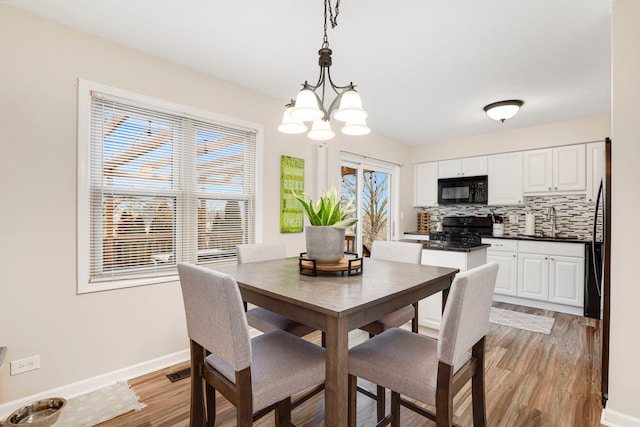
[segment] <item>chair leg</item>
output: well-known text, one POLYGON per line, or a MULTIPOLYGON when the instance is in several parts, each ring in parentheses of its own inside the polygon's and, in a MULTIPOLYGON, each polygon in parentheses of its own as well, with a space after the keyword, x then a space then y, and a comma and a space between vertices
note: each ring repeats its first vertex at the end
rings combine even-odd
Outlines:
POLYGON ((276 427, 291 427, 291 408, 292 410, 291 401, 290 397, 283 400, 278 403, 275 410, 275 423, 276 427))
POLYGON ((453 367, 439 361, 436 394, 436 427, 451 427, 453 424, 453 396, 452 389, 453 367))
POLYGON ((216 392, 215 388, 208 383, 206 383, 205 399, 206 405, 207 421, 206 425, 209 427, 214 427, 216 418, 216 392))
POLYGON ((236 372, 236 387, 238 392, 236 409, 237 411, 237 427, 251 427, 253 424, 253 404, 251 384, 251 371, 249 366, 241 371, 236 372))
POLYGON ((472 349, 472 355, 476 360, 476 369, 472 377, 472 407, 474 427, 483 427, 487 426, 486 413, 485 386, 484 375, 484 360, 485 340, 484 337, 474 345, 472 349))
POLYGON ((357 377, 349 374, 348 381, 348 427, 356 427, 357 405, 357 377))
POLYGON ((385 417, 386 391, 385 387, 377 385, 377 395, 376 399, 377 417, 377 421, 379 422, 385 417))
POLYGON ((190 341, 191 363, 191 391, 190 414, 190 427, 199 427, 205 425, 204 394, 203 378, 201 373, 201 369, 204 358, 204 348, 192 340, 190 341))
POLYGON ((400 413, 401 409, 400 404, 400 394, 392 390, 391 395, 391 427, 400 427, 400 413))

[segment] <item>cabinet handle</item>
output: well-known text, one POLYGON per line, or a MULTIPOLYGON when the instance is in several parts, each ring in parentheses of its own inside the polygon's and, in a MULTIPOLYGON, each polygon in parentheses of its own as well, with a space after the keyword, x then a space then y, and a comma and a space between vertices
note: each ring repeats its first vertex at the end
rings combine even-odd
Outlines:
POLYGON ((552 187, 548 187, 548 190, 552 190, 552 187))
POLYGON ((558 187, 554 187, 555 190, 558 190, 558 187))
POLYGON ((553 257, 551 257, 551 261, 554 261, 556 259, 553 257))
POLYGON ((548 257, 543 258, 546 260, 548 260, 548 257))
POLYGON ((511 255, 515 258, 516 256, 516 254, 511 255))

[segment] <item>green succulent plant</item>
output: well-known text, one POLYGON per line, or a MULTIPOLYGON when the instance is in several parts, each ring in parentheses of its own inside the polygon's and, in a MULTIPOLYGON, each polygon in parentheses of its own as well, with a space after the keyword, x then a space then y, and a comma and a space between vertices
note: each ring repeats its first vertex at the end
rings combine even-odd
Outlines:
POLYGON ((346 205, 342 206, 342 201, 345 197, 339 196, 335 187, 332 183, 328 190, 323 190, 323 194, 315 205, 311 197, 306 193, 299 195, 292 190, 293 196, 300 201, 304 208, 311 225, 316 226, 330 226, 340 229, 345 229, 351 226, 357 222, 357 218, 345 218, 357 209, 353 206, 354 198, 347 199, 346 205))

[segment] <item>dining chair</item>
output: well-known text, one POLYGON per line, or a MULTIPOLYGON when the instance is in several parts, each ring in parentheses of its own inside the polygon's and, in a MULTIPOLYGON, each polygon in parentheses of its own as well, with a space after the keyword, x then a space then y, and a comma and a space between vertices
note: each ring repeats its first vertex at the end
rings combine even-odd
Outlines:
POLYGON ((229 275, 191 264, 179 263, 178 269, 185 308, 191 355, 191 388, 190 427, 215 426, 217 390, 237 409, 237 427, 251 426, 254 421, 275 409, 275 426, 291 426, 291 395, 320 384, 325 380, 325 349, 279 329, 251 338, 237 282, 229 275))
POLYGON ((486 412, 484 384, 484 356, 485 338, 489 330, 489 316, 498 268, 498 263, 489 263, 468 271, 457 274, 452 283, 443 315, 438 340, 397 328, 390 329, 349 350, 349 426, 356 426, 356 393, 357 377, 362 378, 392 390, 390 414, 384 418, 382 424, 390 422, 392 427, 400 427, 400 405, 404 406, 436 422, 437 427, 453 426, 453 397, 471 378, 473 420, 474 426, 486 426, 486 412), (435 414, 400 396, 403 395, 435 407, 435 414))
MULTIPOLYGON (((249 325, 263 332, 269 332, 277 330, 283 330, 299 337, 304 336, 316 330, 313 328, 292 320, 286 317, 261 307, 256 307, 246 311, 247 320, 249 325)), ((255 243, 251 244, 240 244, 236 246, 238 264, 255 262, 286 258, 286 249, 283 243, 255 243)))
MULTIPOLYGON (((370 258, 375 259, 420 264, 423 246, 419 243, 392 241, 374 241, 372 245, 370 258)), ((359 328, 369 333, 370 338, 375 336, 391 328, 399 327, 412 320, 412 331, 418 333, 417 310, 417 302, 413 305, 408 305, 397 310, 375 321, 359 328)), ((369 397, 376 400, 378 421, 384 417, 385 413, 385 406, 386 394, 384 386, 377 386, 376 395, 361 387, 358 390, 369 397)))

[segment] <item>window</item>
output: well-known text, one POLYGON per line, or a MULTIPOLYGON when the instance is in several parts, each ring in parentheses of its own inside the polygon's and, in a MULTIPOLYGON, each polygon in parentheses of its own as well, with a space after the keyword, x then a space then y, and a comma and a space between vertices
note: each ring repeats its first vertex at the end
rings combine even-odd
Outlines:
POLYGON ((79 81, 79 231, 79 293, 176 280, 176 262, 215 263, 235 260, 237 243, 253 243, 256 239, 256 182, 259 126, 214 117, 209 113, 198 111, 87 82, 79 81))

